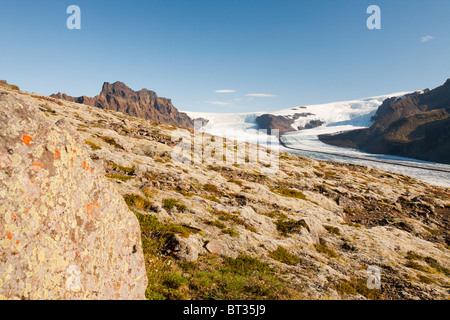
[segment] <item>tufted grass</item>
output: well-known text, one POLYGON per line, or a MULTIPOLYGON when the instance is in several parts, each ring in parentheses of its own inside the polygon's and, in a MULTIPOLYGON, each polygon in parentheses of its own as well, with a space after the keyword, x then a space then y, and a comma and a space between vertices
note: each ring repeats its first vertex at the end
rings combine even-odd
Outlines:
POLYGON ((175 207, 181 212, 183 212, 187 209, 186 205, 182 203, 176 199, 172 198, 165 198, 167 199, 163 199, 163 207, 166 209, 171 210, 175 207))
POLYGON ((369 289, 367 285, 367 279, 362 279, 352 278, 349 280, 341 280, 335 287, 338 293, 348 295, 348 294, 355 295, 361 295, 371 300, 378 300, 382 299, 381 288, 380 290, 376 289, 369 289))
POLYGON ((269 255, 272 258, 283 263, 290 265, 295 265, 301 262, 301 258, 295 255, 290 253, 287 249, 281 246, 278 246, 276 250, 270 252, 269 255))
POLYGON ((275 223, 277 229, 283 236, 287 236, 289 234, 294 233, 298 233, 300 232, 302 228, 306 228, 309 232, 311 230, 310 229, 306 222, 302 219, 297 221, 289 219, 289 220, 282 219, 278 219, 275 223))

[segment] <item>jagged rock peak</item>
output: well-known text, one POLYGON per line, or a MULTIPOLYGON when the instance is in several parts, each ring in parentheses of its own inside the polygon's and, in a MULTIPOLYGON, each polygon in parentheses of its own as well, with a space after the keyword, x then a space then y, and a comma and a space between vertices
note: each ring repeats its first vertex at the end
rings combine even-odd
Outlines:
POLYGON ((122 82, 117 81, 113 83, 105 82, 102 87, 100 94, 95 97, 91 98, 85 96, 79 97, 71 97, 61 93, 53 95, 51 97, 62 99, 73 102, 94 106, 99 108, 117 111, 133 116, 162 123, 174 125, 180 127, 193 128, 193 122, 187 114, 178 111, 172 104, 171 99, 159 97, 155 92, 144 88, 139 91, 135 91, 122 82))

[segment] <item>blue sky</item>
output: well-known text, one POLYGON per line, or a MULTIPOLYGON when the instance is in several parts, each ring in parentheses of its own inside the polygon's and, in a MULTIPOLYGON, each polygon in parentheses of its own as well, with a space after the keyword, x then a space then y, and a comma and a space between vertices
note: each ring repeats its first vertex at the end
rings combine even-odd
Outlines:
POLYGON ((146 88, 153 90, 160 96, 171 98, 177 108, 188 111, 241 112, 276 110, 302 105, 353 99, 402 91, 410 91, 437 87, 450 77, 450 1, 444 0, 411 1, 393 0, 304 0, 170 0, 90 1, 78 0, 16 1, 2 1, 0 8, 0 78, 20 86, 23 90, 45 94, 64 92, 73 96, 98 94, 104 81, 122 81, 135 90, 146 88), (381 30, 370 30, 366 28, 367 7, 374 4, 381 8, 381 30), (81 8, 81 30, 67 30, 67 7, 74 4, 81 8))

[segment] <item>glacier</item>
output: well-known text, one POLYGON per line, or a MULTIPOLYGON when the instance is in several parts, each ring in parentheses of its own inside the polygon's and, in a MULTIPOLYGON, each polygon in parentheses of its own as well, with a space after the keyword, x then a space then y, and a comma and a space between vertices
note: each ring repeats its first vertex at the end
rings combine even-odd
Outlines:
POLYGON ((304 113, 292 125, 294 131, 285 133, 281 137, 283 144, 281 144, 276 136, 267 136, 267 145, 276 145, 282 151, 318 160, 350 163, 383 169, 389 171, 406 175, 438 186, 450 187, 450 165, 430 162, 396 156, 380 154, 370 154, 357 149, 337 147, 323 143, 318 139, 319 135, 370 127, 373 122, 371 118, 385 99, 394 97, 399 98, 411 92, 400 92, 391 94, 353 100, 322 104, 301 106, 275 111, 243 113, 214 113, 183 111, 192 119, 201 118, 208 120, 207 124, 202 127, 201 131, 214 135, 251 143, 261 143, 260 132, 255 118, 263 114, 270 114, 278 116, 292 117, 297 113, 304 113), (320 126, 315 128, 295 131, 297 127, 302 126, 312 120, 319 120, 324 123, 320 126))

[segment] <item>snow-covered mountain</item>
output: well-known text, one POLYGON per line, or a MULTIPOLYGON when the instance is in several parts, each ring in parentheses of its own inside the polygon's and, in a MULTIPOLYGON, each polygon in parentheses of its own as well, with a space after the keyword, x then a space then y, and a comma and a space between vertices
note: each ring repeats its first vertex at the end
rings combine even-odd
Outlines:
POLYGON ((193 112, 185 112, 192 118, 203 118, 209 121, 203 128, 203 131, 220 136, 232 137, 241 140, 252 137, 258 129, 256 118, 264 114, 269 114, 277 116, 283 116, 287 118, 295 118, 295 114, 302 114, 302 116, 297 118, 292 125, 293 132, 299 127, 303 127, 312 120, 320 120, 324 124, 317 128, 306 130, 311 132, 328 133, 367 127, 371 126, 371 118, 385 99, 392 97, 399 97, 408 93, 406 92, 401 92, 388 95, 379 96, 355 100, 297 107, 276 111, 244 113, 215 113, 193 112))
MULTIPOLYGON (((410 92, 400 92, 391 94, 354 100, 322 104, 301 106, 276 111, 243 113, 222 113, 186 112, 192 119, 201 118, 208 120, 207 124, 203 126, 201 130, 210 134, 252 143, 261 143, 260 132, 256 119, 263 114, 267 114, 284 117, 292 121, 292 132, 283 133, 281 138, 285 145, 299 150, 288 149, 280 145, 281 150, 321 160, 347 162, 381 168, 415 177, 434 184, 450 187, 450 166, 394 156, 369 154, 355 149, 343 148, 325 144, 318 139, 318 135, 371 127, 372 117, 385 99, 393 97, 402 97, 410 92), (318 120, 324 124, 314 128, 301 130, 295 130, 299 127, 303 127, 314 120, 318 120), (422 168, 438 169, 443 171, 426 170, 422 168)), ((272 144, 279 144, 278 138, 270 135, 267 140, 272 144)))

